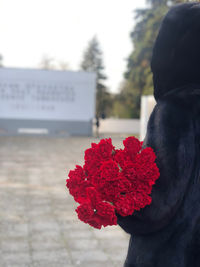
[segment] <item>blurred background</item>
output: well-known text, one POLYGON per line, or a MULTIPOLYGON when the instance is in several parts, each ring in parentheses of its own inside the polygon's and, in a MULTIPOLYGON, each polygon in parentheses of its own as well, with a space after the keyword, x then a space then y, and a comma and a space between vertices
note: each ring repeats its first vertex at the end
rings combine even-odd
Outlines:
MULTIPOLYGON (((116 2, 102 0, 101 2, 89 0, 82 1, 78 0, 52 0, 32 1, 20 0, 16 1, 10 0, 1 0, 0 33, 1 33, 0 62, 1 69, 16 68, 12 72, 6 71, 0 73, 0 95, 1 99, 0 110, 1 128, 1 133, 14 131, 18 133, 31 133, 27 128, 41 128, 41 124, 46 125, 46 120, 58 122, 47 126, 50 130, 57 128, 56 134, 77 135, 87 134, 92 136, 91 123, 87 123, 86 127, 91 129, 80 132, 85 127, 81 124, 72 126, 71 121, 92 121, 100 133, 117 132, 121 133, 136 134, 144 138, 144 133, 140 133, 141 129, 146 127, 147 118, 142 118, 144 125, 140 126, 139 121, 141 114, 141 100, 143 95, 152 95, 153 91, 152 76, 150 68, 150 62, 153 44, 155 39, 163 16, 171 5, 185 1, 165 0, 128 0, 124 3, 120 0, 116 2), (89 78, 80 78, 78 74, 72 82, 70 77, 74 75, 74 72, 92 72, 96 74, 96 85, 83 87, 83 83, 92 82, 89 78), (85 118, 81 118, 79 107, 81 102, 84 107, 91 105, 91 109, 85 118), (29 70, 43 70, 44 77, 40 79, 41 73, 29 70), (30 119, 42 122, 35 124, 26 122, 30 119), (70 103, 71 94, 75 94, 73 100, 75 104, 70 103), (65 126, 59 125, 58 121, 66 121, 65 126), (5 119, 20 119, 19 123, 12 120, 5 121, 5 119), (91 101, 92 94, 95 94, 95 103, 91 101), (106 122, 101 120, 110 118, 113 120, 106 122), (27 70, 22 74, 18 69, 27 70), (54 71, 44 75, 44 71, 54 71), (71 114, 77 113, 76 119, 71 114), (71 130, 73 127, 80 130, 71 130), (84 92, 85 97, 80 96, 84 92), (65 119, 64 113, 68 114, 65 119), (62 79, 66 80, 61 84, 62 79), (108 125, 112 125, 108 130, 108 125)), ((148 116, 149 112, 143 111, 142 116, 148 116)), ((151 111, 153 106, 151 98, 150 108, 146 107, 151 111)), ((46 131, 33 130, 34 133, 46 131)), ((148 100, 144 106, 148 106, 148 100)))
POLYGON ((122 266, 126 256, 129 237, 117 226, 96 230, 78 221, 75 211, 76 205, 65 188, 65 182, 69 170, 74 168, 76 164, 83 164, 84 150, 90 146, 91 142, 98 142, 99 138, 112 137, 114 146, 122 147, 122 141, 125 136, 135 135, 141 139, 145 136, 147 122, 154 105, 152 77, 150 63, 153 45, 164 15, 172 5, 188 1, 162 0, 108 0, 4 0, 0 0, 0 34, 1 38, 0 53, 0 254, 2 267, 45 266, 64 266, 68 267, 81 266, 85 267, 90 266, 122 266))

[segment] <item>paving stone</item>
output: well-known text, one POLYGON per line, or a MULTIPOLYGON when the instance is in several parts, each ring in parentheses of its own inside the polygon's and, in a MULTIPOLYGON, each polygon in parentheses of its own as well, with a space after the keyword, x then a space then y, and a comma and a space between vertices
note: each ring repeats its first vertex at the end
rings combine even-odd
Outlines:
POLYGON ((31 223, 29 227, 30 227, 30 231, 33 232, 37 232, 52 231, 56 231, 56 233, 59 229, 59 227, 57 223, 55 222, 51 222, 45 221, 47 222, 39 222, 31 223))
POLYGON ((114 267, 124 267, 124 262, 126 261, 121 259, 120 261, 113 261, 111 266, 114 267))
POLYGON ((2 226, 1 231, 1 235, 4 236, 9 237, 7 238, 14 237, 22 237, 26 238, 28 235, 28 224, 24 223, 16 223, 16 221, 11 222, 10 220, 10 222, 6 224, 4 223, 2 226))
POLYGON ((30 238, 31 242, 37 241, 40 242, 59 242, 61 238, 60 237, 60 233, 57 231, 41 231, 43 230, 36 232, 31 232, 30 234, 30 238))
POLYGON ((44 266, 48 266, 48 263, 55 264, 55 267, 57 263, 62 264, 71 264, 70 256, 69 255, 67 251, 62 249, 63 250, 47 251, 49 250, 43 251, 33 251, 32 254, 32 259, 35 264, 38 263, 44 263, 44 266))
POLYGON ((27 240, 17 238, 13 239, 15 238, 11 239, 1 240, 1 248, 3 253, 7 253, 11 252, 9 253, 23 252, 28 253, 30 248, 29 249, 29 244, 27 240))
POLYGON ((93 234, 91 230, 89 229, 85 230, 75 230, 66 232, 65 235, 66 235, 68 239, 79 239, 77 240, 81 239, 92 238, 93 236, 93 234))
POLYGON ((115 250, 111 249, 106 252, 109 253, 109 256, 112 261, 120 261, 124 260, 125 261, 127 253, 127 251, 123 250, 115 250))
POLYGON ((11 266, 15 264, 21 265, 25 265, 26 263, 26 265, 31 264, 31 258, 29 253, 22 252, 21 254, 21 252, 13 253, 14 252, 10 253, 9 253, 6 252, 2 254, 2 259, 5 265, 11 265, 11 266))
POLYGON ((64 219, 65 220, 60 221, 60 226, 63 231, 67 231, 67 230, 71 229, 71 231, 78 231, 76 230, 83 231, 88 231, 89 227, 87 224, 83 223, 78 221, 77 218, 72 220, 67 220, 66 222, 66 215, 64 219))
POLYGON ((96 237, 100 239, 109 239, 116 238, 120 240, 120 238, 124 239, 126 235, 127 236, 119 227, 120 226, 114 226, 110 227, 102 228, 101 230, 97 229, 92 229, 93 232, 96 237))
POLYGON ((15 263, 10 263, 12 264, 8 263, 4 263, 3 265, 0 265, 2 267, 32 267, 32 263, 24 263, 26 264, 22 263, 17 264, 15 263))
MULTIPOLYGON (((76 263, 75 261, 75 266, 80 267, 114 267, 114 263, 113 262, 105 261, 107 262, 91 261, 77 261, 76 263)), ((115 266, 118 267, 122 267, 122 263, 121 265, 115 266)))
POLYGON ((99 242, 100 246, 108 251, 124 250, 127 251, 128 249, 128 247, 129 243, 127 239, 111 238, 113 239, 100 239, 99 242))
MULTIPOLYGON (((67 262, 64 263, 55 262, 57 263, 54 262, 54 263, 47 261, 44 261, 40 262, 33 262, 31 266, 32 267, 73 267, 75 266, 69 263, 65 263, 67 262)), ((86 265, 85 267, 87 267, 86 265)))
POLYGON ((71 253, 72 257, 75 262, 79 261, 81 262, 88 261, 97 261, 104 262, 108 260, 108 255, 104 252, 102 250, 98 249, 98 250, 81 251, 71 251, 71 253))
POLYGON ((47 250, 50 251, 54 251, 63 249, 64 244, 62 240, 59 239, 58 242, 46 240, 44 241, 46 242, 42 241, 32 241, 31 243, 31 247, 33 251, 43 251, 47 250))
MULTIPOLYGON (((85 267, 122 267, 127 251, 129 237, 118 227, 107 227, 101 230, 96 230, 78 220, 75 210, 77 205, 65 187, 67 175, 70 169, 74 169, 76 164, 83 164, 84 150, 90 146, 91 142, 97 142, 99 139, 85 138, 59 138, 29 137, 18 136, 16 137, 0 137, 0 219, 0 267, 74 267, 78 266, 85 267)), ((121 138, 114 138, 114 145, 118 146, 121 141, 121 138)))
POLYGON ((73 239, 68 241, 68 246, 69 246, 71 250, 78 250, 85 251, 89 250, 98 249, 99 245, 99 242, 95 239, 74 239, 73 241, 73 239))

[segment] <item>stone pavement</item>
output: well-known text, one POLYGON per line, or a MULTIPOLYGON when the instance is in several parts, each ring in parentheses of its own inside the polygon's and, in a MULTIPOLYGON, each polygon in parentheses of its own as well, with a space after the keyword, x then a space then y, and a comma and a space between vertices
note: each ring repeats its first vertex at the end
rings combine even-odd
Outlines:
MULTIPOLYGON (((79 221, 76 216, 75 209, 76 205, 72 198, 68 193, 65 187, 65 181, 69 170, 74 168, 76 164, 83 164, 83 151, 90 146, 91 141, 97 142, 97 139, 85 138, 67 138, 27 137, 0 137, 0 267, 75 267, 79 266, 84 267, 122 267, 127 252, 128 242, 128 235, 123 232, 118 226, 107 227, 101 230, 97 230, 79 221)), ((119 138, 114 138, 113 145, 118 145, 122 140, 119 138)))

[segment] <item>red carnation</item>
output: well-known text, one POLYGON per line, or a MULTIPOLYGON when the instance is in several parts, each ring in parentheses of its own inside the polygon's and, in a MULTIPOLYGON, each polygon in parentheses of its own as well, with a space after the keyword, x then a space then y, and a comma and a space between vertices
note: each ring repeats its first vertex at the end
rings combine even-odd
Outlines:
POLYGON ((124 149, 115 149, 112 143, 111 139, 103 139, 98 144, 92 143, 91 147, 85 151, 85 162, 83 168, 77 165, 75 170, 69 172, 69 179, 67 179, 67 186, 70 193, 80 205, 77 207, 76 211, 80 220, 94 227, 99 229, 103 226, 113 225, 117 225, 117 218, 115 212, 119 213, 122 216, 131 216, 136 209, 138 211, 146 206, 151 204, 151 195, 152 187, 159 176, 159 170, 155 162, 156 157, 153 149, 149 147, 142 149, 142 143, 136 137, 128 137, 123 141, 124 149))
POLYGON ((125 193, 130 192, 132 187, 131 183, 126 178, 121 175, 119 175, 118 179, 117 179, 113 181, 107 181, 101 186, 103 187, 99 187, 99 192, 100 192, 103 199, 109 202, 113 203, 118 196, 125 193))
POLYGON ((128 153, 125 151, 121 149, 117 150, 116 149, 114 156, 114 161, 116 161, 120 167, 121 169, 127 164, 129 163, 127 162, 131 162, 131 159, 128 153))
POLYGON ((103 162, 101 168, 100 166, 101 179, 104 180, 114 180, 118 177, 119 171, 119 167, 117 163, 118 162, 116 162, 112 160, 108 160, 110 161, 103 162))
POLYGON ((122 216, 125 216, 132 215, 132 214, 134 211, 135 207, 134 203, 134 199, 132 195, 129 193, 130 194, 120 195, 118 198, 114 204, 115 204, 116 209, 117 213, 118 213, 122 216))
POLYGON ((140 164, 147 163, 154 163, 156 158, 156 156, 152 148, 150 147, 146 147, 148 148, 144 148, 140 153, 136 155, 135 160, 136 162, 140 164))
POLYGON ((87 223, 96 228, 100 229, 102 226, 115 225, 117 224, 117 218, 115 214, 115 208, 110 204, 102 201, 99 194, 96 190, 96 189, 92 187, 88 187, 86 191, 87 193, 87 198, 84 203, 79 206, 76 210, 79 219, 86 223, 87 223))
POLYGON ((83 200, 81 199, 86 197, 86 188, 91 185, 86 176, 84 171, 82 167, 77 165, 75 170, 71 170, 69 173, 69 179, 66 180, 66 185, 69 190, 70 194, 74 197, 75 201, 79 202, 79 203, 83 200))
POLYGON ((124 150, 129 156, 131 160, 135 160, 134 159, 137 154, 142 148, 141 142, 136 138, 134 137, 130 137, 126 138, 123 142, 125 148, 124 150))
POLYGON ((85 203, 81 204, 81 205, 77 207, 76 211, 78 215, 78 218, 82 221, 86 223, 90 222, 88 221, 91 220, 94 213, 94 211, 91 205, 88 205, 88 203, 85 203))

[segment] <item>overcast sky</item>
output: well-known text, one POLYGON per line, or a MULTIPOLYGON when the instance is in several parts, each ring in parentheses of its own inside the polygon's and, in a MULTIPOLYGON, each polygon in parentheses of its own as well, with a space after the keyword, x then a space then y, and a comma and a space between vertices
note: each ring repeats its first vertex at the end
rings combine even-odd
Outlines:
POLYGON ((109 79, 105 82, 112 92, 116 92, 123 77, 123 73, 126 68, 126 60, 132 49, 132 45, 129 36, 134 24, 134 10, 145 6, 145 0, 0 0, 0 39, 1 37, 0 52, 4 58, 3 64, 7 67, 20 67, 37 68, 43 56, 47 55, 59 61, 66 61, 72 70, 78 70, 83 53, 88 44, 89 39, 96 35, 100 43, 103 54, 105 68, 105 72, 109 79))

